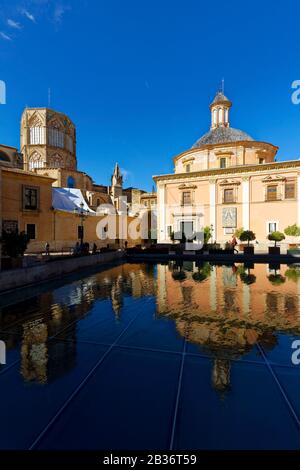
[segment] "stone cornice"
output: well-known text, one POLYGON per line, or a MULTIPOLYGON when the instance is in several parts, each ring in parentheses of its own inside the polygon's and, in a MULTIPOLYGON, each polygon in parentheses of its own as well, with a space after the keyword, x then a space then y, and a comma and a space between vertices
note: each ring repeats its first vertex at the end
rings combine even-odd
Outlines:
POLYGON ((300 169, 300 160, 289 161, 268 163, 263 164, 251 165, 247 166, 245 165, 230 167, 223 169, 218 168, 186 173, 178 173, 161 175, 157 175, 153 176, 154 181, 158 182, 164 180, 178 180, 191 179, 197 177, 209 177, 213 176, 215 177, 227 175, 239 175, 247 173, 259 173, 268 172, 276 170, 293 169, 300 169))
POLYGON ((276 153, 279 147, 273 145, 273 144, 261 141, 238 141, 236 142, 232 142, 216 144, 210 144, 204 145, 200 147, 192 148, 185 151, 172 158, 174 163, 179 159, 183 157, 203 150, 222 149, 222 148, 239 147, 249 148, 254 147, 268 148, 272 148, 276 153))

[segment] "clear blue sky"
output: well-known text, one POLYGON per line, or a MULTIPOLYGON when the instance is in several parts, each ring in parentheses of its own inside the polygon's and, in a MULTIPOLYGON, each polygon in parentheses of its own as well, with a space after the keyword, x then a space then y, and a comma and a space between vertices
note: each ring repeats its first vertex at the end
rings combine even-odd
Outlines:
POLYGON ((78 1, 16 0, 0 0, 0 79, 7 83, 7 105, 0 105, 0 143, 19 146, 19 121, 24 106, 47 106, 49 86, 52 94, 51 108, 67 113, 77 126, 77 153, 79 169, 91 174, 98 183, 107 184, 116 160, 126 172, 126 185, 152 189, 152 175, 173 172, 172 157, 189 148, 209 128, 210 120, 208 106, 224 76, 226 94, 233 102, 231 113, 231 125, 247 132, 258 140, 268 141, 280 147, 279 160, 300 158, 300 107, 291 103, 291 83, 300 78, 300 1, 258 1, 144 0, 85 0, 78 1))

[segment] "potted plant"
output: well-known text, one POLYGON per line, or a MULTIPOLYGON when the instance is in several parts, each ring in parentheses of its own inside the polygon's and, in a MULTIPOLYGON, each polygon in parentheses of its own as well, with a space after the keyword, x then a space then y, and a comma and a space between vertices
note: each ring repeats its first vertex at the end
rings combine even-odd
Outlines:
MULTIPOLYGON (((296 223, 294 224, 289 226, 284 229, 285 236, 286 235, 290 237, 296 238, 300 236, 300 228, 296 223)), ((294 242, 296 243, 289 243, 289 249, 297 249, 298 247, 298 245, 296 241, 294 242)))
MULTIPOLYGON (((244 230, 243 227, 242 227, 235 229, 235 230, 233 234, 239 241, 240 239, 240 237, 244 230)), ((243 251, 244 249, 245 244, 239 243, 238 247, 239 251, 243 251)))
POLYGON ((277 242, 280 242, 285 239, 285 235, 281 232, 277 231, 275 231, 271 233, 267 236, 268 240, 276 242, 274 243, 276 244, 272 247, 269 247, 269 254, 280 254, 280 247, 277 246, 277 242))
POLYGON ((254 241, 256 238, 255 233, 249 230, 246 230, 241 233, 239 238, 240 238, 241 241, 243 241, 247 242, 247 246, 244 247, 244 254, 254 254, 254 246, 252 245, 250 245, 250 241, 254 241))

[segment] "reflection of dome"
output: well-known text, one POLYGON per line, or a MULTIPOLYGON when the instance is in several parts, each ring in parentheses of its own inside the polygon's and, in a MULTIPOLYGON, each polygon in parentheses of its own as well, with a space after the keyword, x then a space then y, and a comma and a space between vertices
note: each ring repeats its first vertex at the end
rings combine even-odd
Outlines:
POLYGON ((200 138, 191 148, 198 148, 207 145, 212 145, 224 143, 243 141, 253 141, 254 139, 246 133, 238 129, 227 127, 217 127, 212 129, 207 133, 200 138))

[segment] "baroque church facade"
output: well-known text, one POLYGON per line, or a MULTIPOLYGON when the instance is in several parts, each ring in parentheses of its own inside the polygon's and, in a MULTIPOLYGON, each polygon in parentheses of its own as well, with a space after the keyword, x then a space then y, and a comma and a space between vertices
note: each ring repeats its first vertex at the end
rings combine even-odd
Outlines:
POLYGON ((205 226, 209 226, 213 233, 212 240, 222 243, 228 241, 237 228, 254 231, 257 241, 262 245, 267 243, 267 235, 274 230, 283 231, 287 226, 295 223, 300 225, 300 160, 276 162, 277 147, 270 143, 255 140, 246 133, 230 126, 229 114, 232 103, 222 92, 218 92, 210 106, 211 116, 211 129, 189 149, 174 158, 174 173, 170 174, 154 176, 157 188, 158 243, 171 243, 172 233, 192 233, 201 232, 205 226))

